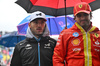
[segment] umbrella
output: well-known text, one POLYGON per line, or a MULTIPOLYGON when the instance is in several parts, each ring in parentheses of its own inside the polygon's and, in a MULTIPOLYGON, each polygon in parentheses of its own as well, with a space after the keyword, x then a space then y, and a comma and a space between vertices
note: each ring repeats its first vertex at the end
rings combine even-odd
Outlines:
MULTIPOLYGON (((66 15, 71 14, 73 14, 73 6, 76 4, 80 2, 85 2, 89 3, 92 9, 92 11, 96 10, 96 9, 100 8, 99 3, 100 5, 100 0, 18 0, 14 3, 16 3, 22 7, 29 13, 31 13, 37 11, 41 11, 45 13, 47 15, 58 16, 65 15, 66 18, 66 15)), ((67 20, 65 17, 66 26, 67 28, 67 20)))
POLYGON ((92 9, 92 11, 96 10, 96 9, 100 8, 99 3, 100 5, 100 0, 18 0, 14 3, 16 3, 26 10, 28 13, 31 13, 35 11, 41 11, 45 13, 47 15, 58 16, 65 15, 68 14, 66 15, 70 14, 73 14, 73 6, 78 3, 81 2, 85 2, 89 3, 92 9))
MULTIPOLYGON (((64 21, 65 17, 63 16, 59 16, 61 17, 56 17, 46 18, 47 20, 47 22, 46 22, 50 32, 50 35, 59 35, 61 31, 65 28, 66 24, 65 23, 65 19, 64 21)), ((30 15, 28 16, 24 19, 17 25, 18 33, 22 35, 25 35, 26 33, 29 21, 29 19, 30 15)), ((67 28, 68 28, 72 27, 75 22, 75 20, 71 17, 68 16, 66 17, 68 22, 67 23, 67 28)))
POLYGON ((14 31, 8 34, 6 34, 1 37, 0 38, 0 45, 2 45, 6 47, 13 47, 20 41, 25 39, 25 36, 19 35, 18 35, 17 31, 14 31))

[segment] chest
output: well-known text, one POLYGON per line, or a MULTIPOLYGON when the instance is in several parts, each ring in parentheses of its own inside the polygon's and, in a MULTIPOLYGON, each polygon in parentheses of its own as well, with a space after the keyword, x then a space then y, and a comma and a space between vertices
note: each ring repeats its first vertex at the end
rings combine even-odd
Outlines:
POLYGON ((78 33, 78 31, 75 35, 73 32, 67 40, 66 43, 68 46, 67 45, 69 52, 72 51, 76 52, 83 51, 86 49, 87 50, 91 51, 100 52, 100 34, 94 33, 78 33))
POLYGON ((22 58, 30 58, 28 57, 33 58, 33 57, 35 58, 39 57, 38 56, 39 53, 41 57, 45 56, 49 56, 53 54, 53 50, 54 46, 52 43, 48 42, 41 42, 43 43, 39 42, 41 43, 36 42, 38 43, 34 43, 30 42, 32 43, 28 43, 20 50, 21 54, 20 52, 22 58))

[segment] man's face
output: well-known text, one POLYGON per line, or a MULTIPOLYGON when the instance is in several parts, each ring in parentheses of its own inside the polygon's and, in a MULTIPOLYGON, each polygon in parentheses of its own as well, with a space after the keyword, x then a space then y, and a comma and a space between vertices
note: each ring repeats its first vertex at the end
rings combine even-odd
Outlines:
POLYGON ((35 36, 38 36, 42 34, 44 30, 46 22, 44 19, 37 19, 35 20, 30 22, 29 25, 30 28, 32 32, 35 36))
POLYGON ((83 27, 87 27, 90 26, 90 21, 91 17, 90 14, 89 14, 82 12, 80 13, 78 13, 75 17, 75 19, 78 24, 83 27))

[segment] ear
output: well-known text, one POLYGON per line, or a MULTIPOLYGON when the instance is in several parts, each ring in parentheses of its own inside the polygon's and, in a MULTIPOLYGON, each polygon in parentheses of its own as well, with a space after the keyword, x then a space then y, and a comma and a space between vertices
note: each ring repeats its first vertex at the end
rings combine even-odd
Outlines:
POLYGON ((28 23, 28 26, 31 27, 31 23, 28 23))
POLYGON ((73 19, 74 19, 75 21, 76 17, 75 15, 73 19))

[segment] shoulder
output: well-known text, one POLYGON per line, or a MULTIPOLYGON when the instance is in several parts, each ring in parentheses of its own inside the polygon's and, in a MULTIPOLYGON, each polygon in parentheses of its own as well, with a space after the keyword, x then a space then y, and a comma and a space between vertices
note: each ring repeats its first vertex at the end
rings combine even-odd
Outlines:
POLYGON ((23 47, 25 47, 25 45, 26 45, 28 41, 25 39, 16 44, 15 48, 19 50, 23 47))
POLYGON ((28 41, 25 39, 21 41, 16 45, 22 45, 26 43, 28 41))
POLYGON ((47 39, 55 42, 57 41, 53 38, 49 36, 46 36, 47 39))
POLYGON ((51 36, 46 36, 45 38, 50 42, 48 43, 55 44, 56 44, 57 40, 54 40, 56 39, 49 37, 51 36))
POLYGON ((57 40, 56 40, 53 38, 49 37, 49 43, 50 43, 52 48, 54 48, 56 46, 57 40))
POLYGON ((65 30, 61 31, 60 36, 65 36, 65 35, 69 36, 70 35, 74 32, 76 32, 72 29, 74 28, 70 28, 68 29, 63 29, 65 30))

